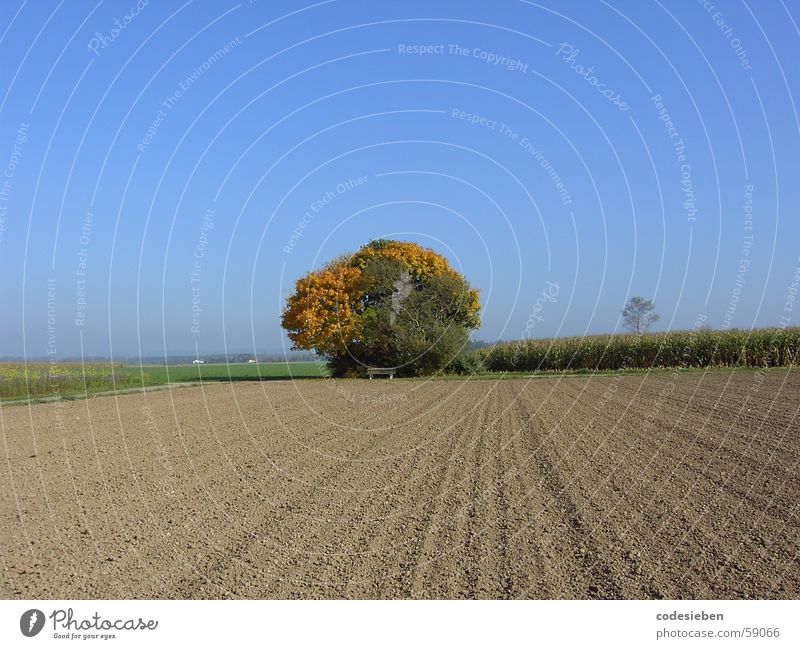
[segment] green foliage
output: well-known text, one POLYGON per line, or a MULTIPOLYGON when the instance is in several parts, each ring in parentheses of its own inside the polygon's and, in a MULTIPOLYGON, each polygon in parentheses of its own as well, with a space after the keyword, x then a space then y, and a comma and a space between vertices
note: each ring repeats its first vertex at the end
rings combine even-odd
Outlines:
MULTIPOLYGON (((360 305, 361 339, 350 343, 345 352, 329 359, 328 366, 332 375, 341 377, 364 376, 368 366, 397 367, 397 376, 415 376, 435 373, 448 365, 469 344, 468 329, 478 326, 478 317, 468 283, 458 274, 444 274, 420 278, 411 275, 407 266, 399 260, 378 256, 367 259, 363 268, 362 291, 364 296, 360 305)), ((368 246, 380 249, 387 244, 379 239, 368 246)))
POLYGON ((487 369, 484 363, 483 357, 480 353, 474 352, 466 352, 455 357, 451 363, 447 367, 448 372, 456 374, 467 375, 473 375, 485 373, 487 369))
POLYGON ((406 285, 402 272, 395 274, 389 265, 382 264, 369 295, 369 306, 364 310, 362 340, 350 344, 346 353, 330 359, 329 368, 333 376, 364 376, 368 366, 397 367, 397 376, 415 376, 433 373, 445 367, 465 349, 469 342, 465 322, 471 322, 466 299, 468 288, 462 279, 446 276, 436 276, 416 285, 406 285))
POLYGON ((377 250, 382 250, 394 242, 392 240, 382 239, 376 239, 369 242, 366 247, 377 250))
POLYGON ((474 352, 481 355, 488 371, 615 370, 633 368, 738 366, 755 367, 784 367, 795 364, 800 358, 800 328, 773 328, 748 331, 733 330, 723 331, 700 330, 663 333, 579 337, 548 340, 526 340, 500 344, 474 352))
POLYGON ((395 300, 387 305, 392 315, 391 336, 394 348, 394 364, 401 368, 401 374, 423 375, 433 373, 444 368, 466 348, 469 342, 467 328, 473 326, 469 298, 469 288, 465 280, 457 275, 432 276, 411 291, 401 300, 395 300))

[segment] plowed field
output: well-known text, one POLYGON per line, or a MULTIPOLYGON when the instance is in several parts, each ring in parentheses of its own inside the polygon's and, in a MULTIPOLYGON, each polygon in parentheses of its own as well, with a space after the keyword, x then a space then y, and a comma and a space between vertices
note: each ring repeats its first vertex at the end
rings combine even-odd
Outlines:
POLYGON ((800 499, 800 371, 774 370, 580 378, 442 381, 312 381, 218 384, 67 402, 1 408, 2 443, 0 470, 0 598, 800 598, 798 503, 800 499))

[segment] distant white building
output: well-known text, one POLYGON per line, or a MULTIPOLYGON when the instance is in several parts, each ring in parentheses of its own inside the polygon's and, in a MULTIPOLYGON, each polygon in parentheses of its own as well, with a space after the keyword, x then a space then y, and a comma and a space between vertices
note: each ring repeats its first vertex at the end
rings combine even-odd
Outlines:
POLYGON ((204 364, 205 362, 204 360, 200 359, 196 359, 191 362, 194 364, 204 364))
POLYGON ((249 358, 248 363, 252 364, 256 363, 256 360, 254 359, 250 359, 249 358))

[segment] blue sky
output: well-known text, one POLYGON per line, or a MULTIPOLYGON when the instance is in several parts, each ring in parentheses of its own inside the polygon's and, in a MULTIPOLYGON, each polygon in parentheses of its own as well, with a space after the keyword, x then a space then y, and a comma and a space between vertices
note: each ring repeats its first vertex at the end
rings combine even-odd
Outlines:
POLYGON ((279 325, 280 309, 296 278, 326 260, 380 236, 415 241, 445 254, 482 293, 483 325, 477 336, 487 340, 613 332, 626 298, 638 294, 655 300, 662 329, 687 329, 702 319, 714 328, 795 325, 799 314, 786 307, 800 259, 800 125, 796 108, 799 3, 777 2, 429 2, 133 2, 4 2, 0 8, 0 165, 0 270, 3 278, 0 356, 180 354, 289 349, 279 325))

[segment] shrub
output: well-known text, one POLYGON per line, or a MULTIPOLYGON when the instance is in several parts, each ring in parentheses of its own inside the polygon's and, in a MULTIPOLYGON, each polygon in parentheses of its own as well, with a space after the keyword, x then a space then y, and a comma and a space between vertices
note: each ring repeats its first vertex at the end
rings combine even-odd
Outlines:
POLYGON ((480 353, 472 351, 462 354, 456 357, 447 367, 448 372, 455 374, 468 375, 480 374, 486 372, 486 367, 484 363, 483 357, 480 353))

